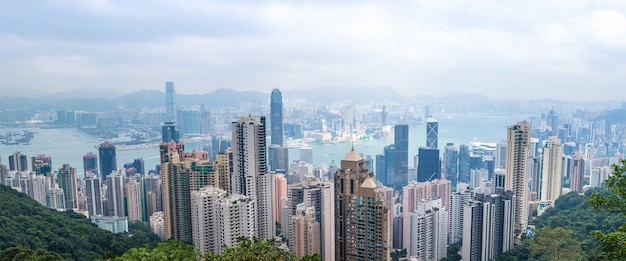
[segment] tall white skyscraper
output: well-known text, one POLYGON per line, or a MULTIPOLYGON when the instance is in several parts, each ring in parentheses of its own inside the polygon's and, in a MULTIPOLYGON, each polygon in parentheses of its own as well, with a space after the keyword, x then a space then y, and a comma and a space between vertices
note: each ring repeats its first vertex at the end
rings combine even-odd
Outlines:
POLYGON ((103 197, 101 189, 101 179, 92 173, 87 173, 85 180, 85 195, 87 199, 87 210, 90 216, 103 215, 103 200, 102 202, 103 197))
POLYGON ((438 260, 447 257, 448 227, 448 211, 442 205, 441 197, 436 199, 424 200, 419 203, 416 210, 408 214, 408 225, 407 232, 408 236, 407 249, 407 257, 416 257, 420 260, 438 260))
POLYGON ((450 218, 450 235, 449 237, 450 243, 456 243, 461 242, 463 234, 463 219, 464 205, 468 203, 472 198, 474 193, 470 190, 463 190, 458 192, 452 193, 451 198, 451 207, 449 212, 450 218))
POLYGON ((276 222, 274 207, 273 175, 267 172, 266 143, 266 128, 265 117, 261 116, 248 116, 246 117, 239 117, 237 121, 232 123, 233 163, 233 170, 231 178, 231 185, 233 193, 248 196, 255 202, 256 226, 255 224, 256 231, 255 235, 261 240, 274 238, 275 234, 275 220, 276 222))
POLYGON ((126 215, 124 209, 124 183, 125 173, 114 170, 111 174, 107 176, 107 192, 108 212, 107 216, 120 217, 125 217, 126 215))
POLYGON ((507 132, 506 170, 504 185, 505 190, 512 190, 515 197, 515 229, 520 233, 526 230, 528 222, 528 199, 527 176, 528 159, 531 133, 531 126, 529 122, 523 121, 508 127, 507 132))
POLYGON ((562 187, 562 168, 563 146, 560 141, 556 136, 551 136, 547 141, 543 149, 542 183, 540 198, 543 201, 547 201, 554 202, 561 195, 562 187))

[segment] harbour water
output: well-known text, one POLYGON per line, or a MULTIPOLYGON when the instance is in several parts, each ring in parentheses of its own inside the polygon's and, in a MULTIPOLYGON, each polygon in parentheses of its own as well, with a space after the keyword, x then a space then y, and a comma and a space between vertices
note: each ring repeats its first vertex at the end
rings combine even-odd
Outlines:
MULTIPOLYGON (((39 154, 46 154, 52 158, 53 169, 58 169, 62 164, 67 163, 76 168, 78 173, 82 175, 83 169, 82 156, 91 151, 97 154, 98 139, 88 135, 76 129, 67 128, 63 129, 52 129, 26 128, 31 131, 36 132, 29 145, 0 145, 0 157, 2 164, 8 165, 8 156, 17 151, 30 157, 39 154)), ((530 115, 522 114, 440 114, 435 116, 439 122, 439 132, 438 145, 441 150, 448 142, 452 142, 456 146, 476 140, 482 142, 498 142, 506 138, 506 127, 522 120, 527 120, 530 115)), ((327 167, 334 161, 337 165, 351 148, 352 143, 327 143, 313 142, 308 145, 313 148, 314 166, 327 167)), ((159 156, 158 147, 133 150, 118 150, 116 154, 118 167, 122 167, 124 163, 129 163, 138 158, 143 158, 145 165, 147 169, 154 169, 159 162, 159 156)), ((393 130, 391 136, 386 138, 363 141, 354 143, 355 149, 362 154, 374 156, 383 152, 383 147, 393 143, 393 130)), ((413 166, 413 156, 417 154, 418 148, 425 145, 426 139, 426 125, 418 125, 410 128, 409 135, 409 166, 413 166)), ((185 149, 189 151, 202 148, 206 141, 185 143, 185 149)), ((299 149, 290 149, 290 160, 299 160, 299 149)), ((19 131, 24 129, 5 129, 0 129, 0 132, 19 131)))

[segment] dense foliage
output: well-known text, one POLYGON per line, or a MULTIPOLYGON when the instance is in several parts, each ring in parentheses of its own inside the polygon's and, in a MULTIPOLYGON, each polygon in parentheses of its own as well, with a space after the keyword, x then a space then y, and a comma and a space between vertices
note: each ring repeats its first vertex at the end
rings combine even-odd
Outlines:
MULTIPOLYGON (((626 171, 626 160, 622 160, 620 165, 613 165, 613 173, 606 182, 608 193, 603 194, 597 192, 593 193, 590 199, 590 203, 593 208, 598 211, 604 211, 618 214, 626 217, 626 176, 624 175, 626 171)), ((620 227, 609 232, 597 230, 591 232, 601 241, 601 251, 600 256, 610 260, 626 260, 626 222, 622 222, 620 227)))
POLYGON ((65 259, 80 260, 93 260, 101 257, 108 252, 113 255, 121 255, 130 249, 147 245, 157 246, 158 238, 146 226, 140 223, 134 223, 130 225, 132 236, 125 234, 114 234, 96 227, 87 217, 72 211, 60 212, 41 205, 24 194, 4 185, 0 185, 0 250, 5 250, 12 247, 20 247, 26 249, 39 249, 43 251, 50 251, 58 253, 65 259))
POLYGON ((544 214, 531 222, 536 228, 536 234, 534 238, 524 240, 522 245, 502 255, 500 260, 557 260, 556 255, 562 260, 599 260, 601 256, 600 249, 601 242, 593 233, 606 233, 615 231, 626 222, 626 217, 620 213, 595 211, 590 204, 590 198, 595 194, 607 196, 611 194, 607 188, 589 190, 583 195, 571 193, 559 197, 552 208, 547 210, 544 214), (574 259, 568 254, 579 253, 574 259), (568 239, 563 242, 563 238, 568 239))
POLYGON ((285 249, 278 246, 276 240, 266 240, 260 241, 255 238, 248 238, 242 237, 237 240, 238 243, 234 246, 230 247, 225 246, 222 254, 209 253, 203 256, 193 245, 175 240, 159 243, 155 249, 148 246, 141 248, 135 248, 130 250, 120 257, 105 257, 104 260, 109 261, 153 260, 208 260, 251 261, 261 260, 262 261, 286 260, 303 261, 321 261, 321 256, 317 254, 299 259, 285 249))

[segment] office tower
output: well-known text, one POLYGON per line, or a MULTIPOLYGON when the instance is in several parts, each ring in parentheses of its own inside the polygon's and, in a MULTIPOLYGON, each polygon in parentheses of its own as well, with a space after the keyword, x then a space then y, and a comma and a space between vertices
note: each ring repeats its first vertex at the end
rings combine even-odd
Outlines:
POLYGON ((438 147, 438 121, 435 119, 431 117, 426 119, 426 123, 427 129, 426 133, 427 133, 426 147, 431 148, 437 149, 438 147))
POLYGON ((200 122, 201 124, 200 116, 200 112, 197 110, 177 110, 177 122, 179 126, 179 130, 183 135, 196 136, 200 134, 200 122))
POLYGON ((495 168, 505 168, 506 164, 506 160, 507 144, 505 141, 501 141, 496 144, 495 163, 495 168))
POLYGON ((105 141, 100 145, 99 149, 99 154, 100 176, 105 180, 113 171, 117 170, 116 154, 116 150, 114 144, 109 141, 105 141))
POLYGON ((408 125, 404 124, 398 124, 400 125, 395 125, 394 132, 394 178, 393 188, 397 191, 401 191, 402 188, 408 184, 408 155, 409 133, 409 129, 408 125))
POLYGON ((137 158, 139 159, 134 159, 132 166, 135 168, 136 173, 141 174, 147 174, 146 171, 144 161, 142 158, 137 158))
POLYGON ((387 124, 389 113, 386 109, 386 106, 384 105, 382 106, 381 117, 381 124, 382 126, 386 126, 387 124))
POLYGON ((39 175, 49 176, 51 174, 52 170, 52 166, 51 157, 50 157, 45 154, 39 154, 35 157, 31 157, 31 161, 32 171, 39 175))
POLYGON ((207 111, 202 108, 201 107, 200 114, 200 133, 204 135, 206 134, 210 134, 212 129, 211 119, 211 115, 209 111, 207 111))
POLYGON ((128 220, 131 221, 143 221, 143 208, 142 203, 143 201, 141 185, 135 178, 131 178, 126 185, 126 196, 128 220))
POLYGON ((85 182, 85 190, 84 194, 87 198, 87 210, 90 216, 99 215, 103 215, 103 206, 101 186, 101 179, 95 175, 91 173, 86 173, 85 182))
POLYGON ((462 241, 463 232, 464 206, 472 199, 474 195, 472 190, 459 190, 451 195, 451 206, 449 211, 450 217, 450 232, 449 239, 450 243, 458 243, 462 241))
POLYGON ((447 209, 443 208, 441 202, 441 198, 425 200, 419 202, 416 209, 408 214, 408 226, 407 230, 408 238, 407 257, 415 257, 421 260, 440 260, 447 257, 448 225, 448 213, 447 209))
POLYGON ((164 122, 162 126, 162 142, 167 142, 165 143, 172 142, 176 142, 176 143, 180 142, 180 134, 175 122, 164 122))
POLYGON ((570 170, 570 191, 574 191, 580 193, 584 192, 583 189, 583 184, 585 168, 585 161, 581 152, 577 152, 572 158, 570 170))
MULTIPOLYGON (((537 193, 537 195, 540 195, 541 191, 542 179, 542 175, 543 161, 542 157, 536 157, 534 158, 530 158, 530 167, 529 171, 530 175, 529 184, 529 191, 537 193)), ((562 159, 559 160, 562 162, 562 159)), ((563 173, 559 174, 562 175, 563 173)))
POLYGON ((471 188, 475 188, 479 186, 481 182, 489 181, 488 176, 488 170, 484 168, 479 168, 481 169, 471 169, 470 174, 470 178, 469 187, 471 188))
POLYGON ((393 218, 392 223, 393 228, 392 231, 392 241, 393 249, 402 249, 404 245, 404 219, 402 215, 402 203, 396 203, 393 208, 393 212, 392 214, 393 218))
POLYGON ((375 193, 376 186, 373 180, 369 175, 363 159, 353 148, 342 160, 340 169, 336 171, 334 179, 335 193, 335 260, 339 261, 356 260, 390 260, 391 243, 390 210, 385 207, 385 203, 381 194, 375 193))
POLYGON ((124 182, 125 176, 123 172, 119 172, 115 170, 108 176, 106 180, 107 184, 107 192, 108 216, 113 217, 126 217, 124 205, 124 182))
POLYGON ((566 156, 571 156, 575 154, 577 150, 575 142, 567 142, 563 144, 564 153, 562 153, 566 156))
POLYGON ((268 147, 268 156, 270 171, 275 171, 280 170, 289 171, 289 166, 288 147, 273 144, 268 147))
POLYGON ((256 231, 255 235, 261 240, 274 238, 275 234, 275 225, 273 193, 273 175, 267 172, 266 145, 266 134, 265 117, 261 116, 250 116, 246 117, 240 117, 237 121, 232 123, 233 151, 233 169, 231 181, 232 192, 250 197, 256 204, 256 208, 257 224, 255 224, 256 231))
POLYGON ((504 189, 513 191, 515 198, 515 229, 521 233, 526 230, 528 215, 527 180, 528 154, 531 132, 531 126, 529 122, 524 121, 508 127, 507 132, 507 143, 505 184, 504 189))
POLYGON ((174 82, 166 82, 166 111, 167 121, 176 122, 176 114, 174 99, 175 90, 175 86, 174 82))
POLYGON ((307 207, 305 203, 301 203, 297 205, 296 214, 293 219, 292 222, 294 238, 293 247, 293 251, 297 258, 301 258, 305 256, 316 254, 321 254, 320 250, 320 224, 316 219, 315 207, 307 207))
POLYGON ((456 190, 456 184, 458 181, 458 169, 459 153, 456 147, 452 143, 448 143, 444 149, 443 164, 443 174, 442 178, 444 178, 450 181, 452 185, 453 190, 456 190))
POLYGON ((281 200, 287 198, 287 181, 283 174, 276 174, 274 177, 274 200, 275 212, 276 222, 282 224, 282 215, 281 200))
POLYGON ((300 150, 300 160, 312 164, 314 164, 313 159, 313 148, 311 147, 301 147, 300 150))
POLYGON ((68 209, 73 209, 78 208, 78 189, 76 173, 76 169, 69 166, 69 164, 63 164, 62 168, 59 168, 58 173, 56 176, 56 181, 61 189, 63 189, 64 193, 65 201, 65 207, 68 209))
POLYGON ((543 201, 547 201, 554 202, 561 195, 562 185, 562 167, 563 147, 561 144, 559 139, 555 136, 551 136, 546 143, 543 149, 543 161, 542 174, 541 178, 542 182, 540 199, 543 201))
POLYGON ((423 147, 418 148, 418 154, 417 179, 418 182, 426 182, 432 180, 441 178, 441 167, 439 155, 439 150, 435 148, 423 147))
POLYGON ((387 181, 386 176, 387 178, 386 171, 387 169, 386 158, 384 154, 377 154, 376 156, 375 173, 374 171, 376 181, 380 182, 384 185, 386 185, 387 181))
POLYGON ((86 173, 90 172, 97 175, 98 173, 98 160, 97 155, 91 152, 89 152, 83 156, 84 173, 86 173))
POLYGON ((27 156, 22 154, 18 151, 9 156, 9 170, 12 171, 27 171, 28 169, 28 161, 27 156))
POLYGON ((54 184, 52 188, 48 189, 47 194, 47 202, 46 206, 50 207, 54 209, 62 211, 66 209, 65 204, 65 198, 63 189, 59 188, 59 184, 54 184))
POLYGON ((558 115, 552 108, 546 117, 546 121, 549 132, 551 136, 556 136, 558 133, 559 128, 558 115))
POLYGON ((283 144, 283 106, 282 95, 279 89, 273 89, 271 93, 270 108, 270 113, 271 135, 271 144, 282 146, 283 144))
POLYGON ((459 173, 458 176, 458 182, 469 183, 470 179, 470 153, 469 148, 467 145, 463 144, 459 146, 459 165, 458 169, 459 173))

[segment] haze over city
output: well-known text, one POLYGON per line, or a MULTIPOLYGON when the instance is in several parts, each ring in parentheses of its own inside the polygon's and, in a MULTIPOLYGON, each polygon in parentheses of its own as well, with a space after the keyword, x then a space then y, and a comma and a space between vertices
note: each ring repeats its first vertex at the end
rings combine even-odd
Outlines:
POLYGON ((391 3, 368 1, 272 2, 148 1, 12 1, 5 3, 0 11, 0 75, 4 81, 0 84, 3 96, 27 96, 42 92, 51 93, 80 89, 107 89, 123 93, 146 89, 161 90, 163 80, 177 81, 177 92, 182 94, 207 93, 219 88, 268 92, 277 87, 285 90, 323 87, 390 86, 405 96, 442 95, 457 92, 473 92, 492 98, 514 98, 531 99, 548 97, 569 100, 612 100, 626 79, 623 56, 626 50, 626 3, 621 1, 561 1, 521 3, 444 1, 395 1, 391 3))

